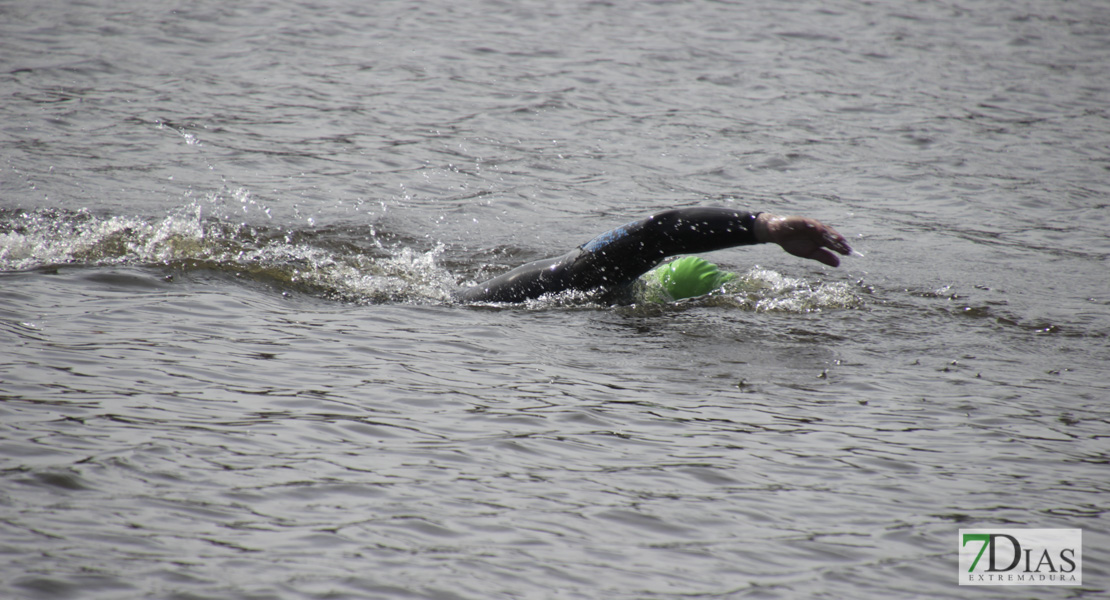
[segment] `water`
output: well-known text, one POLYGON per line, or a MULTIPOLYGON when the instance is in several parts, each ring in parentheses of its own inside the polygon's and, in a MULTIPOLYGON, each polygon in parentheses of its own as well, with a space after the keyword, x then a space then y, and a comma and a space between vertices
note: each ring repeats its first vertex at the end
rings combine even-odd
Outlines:
POLYGON ((1107 591, 1108 336, 1110 8, 1100 2, 858 3, 617 2, 140 3, 9 2, 0 7, 0 548, 0 595, 6 598, 929 598, 1092 597, 1107 591), (606 229, 664 207, 700 203, 820 217, 843 232, 864 255, 831 270, 762 246, 715 253, 708 258, 743 274, 742 283, 715 296, 667 305, 603 306, 573 295, 516 306, 458 306, 449 292, 529 260, 559 254, 606 229), (962 588, 956 585, 957 529, 997 526, 1083 529, 1085 584, 1078 588, 962 588))

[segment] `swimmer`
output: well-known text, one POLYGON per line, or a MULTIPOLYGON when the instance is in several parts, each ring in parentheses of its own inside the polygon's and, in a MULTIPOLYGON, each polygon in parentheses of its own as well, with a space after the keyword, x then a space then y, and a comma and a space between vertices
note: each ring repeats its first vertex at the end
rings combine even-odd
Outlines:
POLYGON ((604 233, 564 255, 528 263, 478 285, 460 291, 457 296, 460 301, 516 303, 548 294, 571 290, 584 291, 600 290, 611 292, 625 289, 667 257, 683 254, 693 254, 759 243, 777 243, 788 253, 835 267, 840 264, 837 254, 848 255, 852 252, 844 237, 831 228, 811 218, 708 207, 693 207, 663 211, 604 233))

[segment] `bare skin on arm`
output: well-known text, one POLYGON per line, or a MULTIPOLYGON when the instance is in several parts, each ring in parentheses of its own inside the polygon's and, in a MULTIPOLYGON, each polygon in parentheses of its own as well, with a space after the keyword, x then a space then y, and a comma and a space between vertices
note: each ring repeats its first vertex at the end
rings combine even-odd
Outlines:
POLYGON ((780 216, 762 212, 755 220, 753 227, 756 239, 760 242, 778 244, 787 252, 793 255, 817 261, 836 268, 841 261, 836 253, 848 256, 852 251, 844 237, 832 228, 814 219, 797 216, 780 216))

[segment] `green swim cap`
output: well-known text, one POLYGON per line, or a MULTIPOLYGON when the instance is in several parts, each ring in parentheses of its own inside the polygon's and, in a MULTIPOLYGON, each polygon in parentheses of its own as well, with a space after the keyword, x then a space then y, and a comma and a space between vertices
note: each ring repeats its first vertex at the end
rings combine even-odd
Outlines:
POLYGON ((656 282, 675 300, 700 296, 704 295, 737 278, 736 273, 720 271, 716 265, 696 256, 687 256, 660 266, 642 276, 649 281, 656 282))

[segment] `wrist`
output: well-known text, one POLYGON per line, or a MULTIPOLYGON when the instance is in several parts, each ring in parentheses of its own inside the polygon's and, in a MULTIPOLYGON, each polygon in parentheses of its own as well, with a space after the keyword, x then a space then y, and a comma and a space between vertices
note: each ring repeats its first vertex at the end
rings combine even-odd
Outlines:
POLYGON ((753 222, 753 233, 755 238, 758 243, 774 243, 776 235, 775 225, 783 218, 770 213, 759 213, 753 222))

